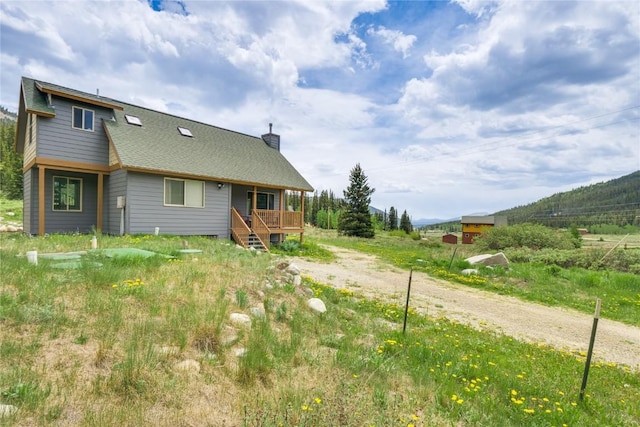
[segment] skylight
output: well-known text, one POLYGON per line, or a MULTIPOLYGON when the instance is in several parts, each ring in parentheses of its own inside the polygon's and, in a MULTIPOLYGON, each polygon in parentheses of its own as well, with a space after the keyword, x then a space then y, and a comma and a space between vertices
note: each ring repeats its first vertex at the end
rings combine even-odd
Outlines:
POLYGON ((125 114, 125 120, 126 120, 128 124, 139 126, 142 126, 141 120, 137 116, 129 115, 125 114))
POLYGON ((193 135, 191 131, 187 128, 182 127, 178 126, 177 128, 181 135, 184 136, 189 137, 193 137, 193 135))

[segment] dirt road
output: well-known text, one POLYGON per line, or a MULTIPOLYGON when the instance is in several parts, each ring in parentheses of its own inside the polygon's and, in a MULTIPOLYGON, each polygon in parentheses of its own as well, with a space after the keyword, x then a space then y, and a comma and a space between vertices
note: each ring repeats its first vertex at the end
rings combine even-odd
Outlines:
MULTIPOLYGON (((587 351, 594 316, 572 310, 552 307, 522 301, 512 297, 499 295, 432 278, 424 273, 414 272, 412 279, 411 304, 419 312, 434 316, 442 316, 483 329, 495 330, 528 342, 545 343, 560 349, 587 351)), ((357 252, 335 247, 326 247, 337 256, 337 260, 330 264, 309 261, 298 257, 294 261, 304 275, 309 276, 322 283, 353 290, 368 296, 375 296, 404 305, 409 273, 386 264, 375 257, 357 252)), ((599 322, 594 349, 594 360, 602 360, 626 365, 640 372, 640 328, 601 318, 599 322)))

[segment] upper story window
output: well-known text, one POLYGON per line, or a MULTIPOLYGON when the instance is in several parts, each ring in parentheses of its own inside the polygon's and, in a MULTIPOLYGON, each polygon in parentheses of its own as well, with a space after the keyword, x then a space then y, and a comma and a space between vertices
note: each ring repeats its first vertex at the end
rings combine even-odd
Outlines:
POLYGON ((89 131, 94 131, 94 116, 95 114, 93 110, 91 110, 79 107, 73 107, 72 116, 72 128, 79 129, 89 131))
POLYGON ((82 180, 83 179, 57 176, 53 176, 53 202, 52 207, 54 211, 74 211, 78 212, 82 210, 82 180))

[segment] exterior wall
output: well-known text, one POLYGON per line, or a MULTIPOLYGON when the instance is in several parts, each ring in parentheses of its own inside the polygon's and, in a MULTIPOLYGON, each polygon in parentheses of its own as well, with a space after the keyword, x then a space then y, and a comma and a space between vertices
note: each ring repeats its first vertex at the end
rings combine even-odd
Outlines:
POLYGON ((53 102, 56 112, 56 116, 52 118, 38 118, 38 133, 37 156, 62 160, 101 165, 108 165, 109 159, 108 140, 104 131, 101 119, 111 120, 113 114, 112 110, 69 100, 62 98, 54 97, 53 102), (89 109, 94 111, 94 131, 77 130, 72 127, 72 109, 75 106, 89 109))
POLYGON ((464 216, 461 218, 462 228, 462 244, 469 244, 473 243, 473 238, 477 237, 483 233, 483 231, 494 226, 507 226, 507 216, 464 216))
MULTIPOLYGON (((253 191, 253 187, 251 186, 233 185, 233 188, 231 202, 231 206, 235 207, 244 216, 248 216, 250 212, 247 209, 247 201, 248 193, 253 191)), ((274 210, 280 210, 280 190, 271 188, 267 188, 257 187, 257 193, 268 193, 274 195, 274 210)), ((224 188, 228 187, 227 183, 224 188)))
MULTIPOLYGON (((103 232, 109 234, 116 235, 120 235, 121 209, 117 208, 117 196, 126 196, 127 192, 127 171, 123 170, 115 170, 105 179, 105 190, 104 188, 105 199, 103 207, 104 216, 103 221, 103 232)), ((125 207, 124 229, 122 233, 126 232, 128 222, 127 218, 128 212, 125 207)))
POLYGON ((463 224, 462 231, 462 244, 472 244, 474 238, 480 236, 485 229, 493 227, 490 225, 481 225, 483 226, 475 225, 463 224))
POLYGON ((458 239, 456 235, 451 234, 447 234, 442 237, 442 242, 444 243, 453 244, 457 244, 458 239))
POLYGON ((223 238, 230 238, 230 185, 225 185, 222 189, 218 189, 217 182, 205 182, 205 208, 164 206, 164 176, 128 172, 127 177, 127 192, 126 209, 128 221, 127 226, 127 232, 131 234, 150 234, 154 232, 155 227, 160 227, 160 234, 189 235, 213 235, 223 238))
MULTIPOLYGON (((97 175, 76 173, 75 172, 59 171, 47 169, 45 175, 45 233, 71 233, 75 232, 84 233, 89 233, 97 224, 97 175), (59 176, 75 178, 80 178, 83 180, 82 187, 82 212, 67 212, 53 211, 52 207, 53 203, 53 176, 59 176)), ((37 209, 33 212, 37 217, 37 209)))
POLYGON ((37 116, 34 114, 28 114, 27 121, 24 147, 23 156, 23 165, 26 165, 30 162, 35 159, 36 155, 37 139, 37 116))

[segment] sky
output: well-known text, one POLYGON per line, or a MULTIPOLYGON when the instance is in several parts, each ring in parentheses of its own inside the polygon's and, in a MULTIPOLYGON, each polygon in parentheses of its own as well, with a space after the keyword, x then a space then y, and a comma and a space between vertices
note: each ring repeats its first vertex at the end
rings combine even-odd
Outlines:
POLYGON ((340 198, 349 184, 350 171, 359 163, 374 191, 371 204, 379 209, 406 211, 414 221, 423 218, 449 219, 471 214, 490 213, 534 202, 557 193, 623 176, 640 169, 640 3, 636 1, 404 1, 206 1, 202 0, 36 1, 1 0, 0 5, 0 105, 17 112, 21 75, 120 100, 255 136, 267 133, 270 122, 281 137, 281 151, 316 190, 331 190, 340 198))

